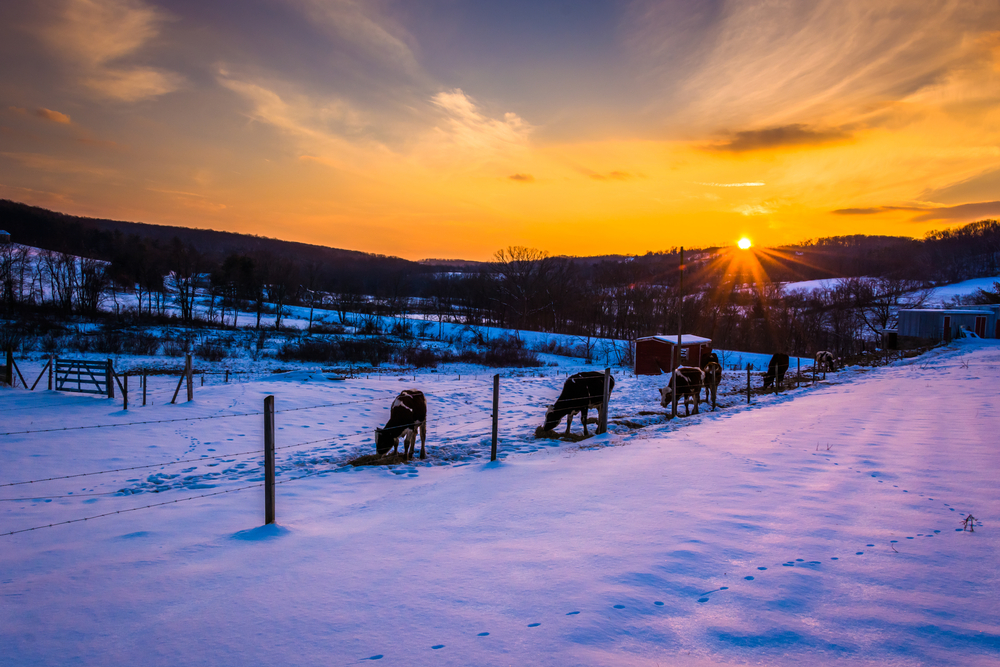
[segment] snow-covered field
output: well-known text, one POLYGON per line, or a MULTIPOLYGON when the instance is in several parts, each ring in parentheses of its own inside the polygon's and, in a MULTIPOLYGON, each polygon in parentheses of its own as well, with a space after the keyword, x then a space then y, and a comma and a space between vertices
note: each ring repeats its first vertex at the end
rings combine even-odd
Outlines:
POLYGON ((843 370, 816 386, 755 398, 750 407, 738 393, 746 375, 729 373, 719 411, 667 422, 657 404, 659 379, 617 374, 608 434, 574 444, 532 438, 561 381, 553 372, 501 380, 500 461, 489 463, 491 383, 487 369, 472 377, 445 371, 336 380, 317 370, 294 371, 251 382, 197 387, 193 403, 122 408, 105 399, 43 391, 0 389, 0 653, 4 665, 313 665, 368 663, 407 665, 569 665, 818 664, 983 665, 1000 663, 1000 562, 994 524, 1000 509, 996 433, 1000 425, 1000 346, 994 341, 965 341, 886 368, 843 370), (372 429, 384 423, 391 398, 408 386, 429 394, 428 459, 399 467, 343 468, 346 459, 372 451, 372 429), (263 526, 261 477, 262 415, 263 396, 276 395, 278 464, 277 526, 263 526), (961 530, 969 512, 977 518, 975 533, 961 530))

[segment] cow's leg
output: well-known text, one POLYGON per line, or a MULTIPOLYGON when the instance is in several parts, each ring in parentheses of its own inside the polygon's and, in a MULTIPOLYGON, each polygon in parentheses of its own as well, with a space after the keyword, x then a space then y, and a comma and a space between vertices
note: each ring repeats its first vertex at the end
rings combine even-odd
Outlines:
POLYGON ((419 426, 420 430, 421 448, 420 459, 425 459, 425 449, 426 427, 426 420, 421 422, 419 426))
POLYGON ((565 433, 566 437, 570 435, 570 430, 572 418, 575 413, 571 410, 567 415, 567 425, 565 433))
POLYGON ((587 430, 587 422, 588 406, 584 406, 581 412, 581 419, 583 426, 584 436, 589 438, 589 434, 587 430))
POLYGON ((406 460, 408 461, 412 458, 415 451, 415 444, 417 432, 416 431, 416 427, 411 427, 406 434, 406 442, 405 446, 406 460))

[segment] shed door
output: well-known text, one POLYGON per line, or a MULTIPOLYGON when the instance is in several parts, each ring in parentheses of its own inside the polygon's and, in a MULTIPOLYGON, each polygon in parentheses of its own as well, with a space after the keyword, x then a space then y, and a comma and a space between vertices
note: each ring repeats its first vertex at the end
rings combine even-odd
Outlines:
POLYGON ((977 316, 975 324, 975 334, 981 338, 986 338, 986 316, 977 316))
POLYGON ((943 337, 945 341, 950 341, 952 337, 951 326, 951 316, 944 316, 943 333, 943 337))

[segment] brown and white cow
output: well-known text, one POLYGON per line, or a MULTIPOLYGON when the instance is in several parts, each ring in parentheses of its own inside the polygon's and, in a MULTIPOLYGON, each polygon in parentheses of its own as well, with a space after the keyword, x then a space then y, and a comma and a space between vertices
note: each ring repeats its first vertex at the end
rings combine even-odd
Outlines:
POLYGON ((409 389, 401 392, 391 404, 390 417, 384 428, 376 429, 376 453, 385 457, 389 452, 398 453, 399 438, 404 437, 404 458, 409 460, 414 453, 416 436, 419 429, 421 444, 420 458, 425 460, 426 417, 427 411, 425 395, 421 391, 409 389))
POLYGON ((830 371, 836 371, 836 365, 837 361, 835 355, 829 351, 818 351, 815 356, 815 364, 817 371, 825 372, 830 371))
MULTIPOLYGON (((675 377, 674 382, 677 388, 678 402, 683 398, 686 416, 690 416, 689 400, 694 399, 694 413, 699 415, 699 405, 701 389, 705 386, 705 371, 696 367, 680 366, 674 371, 675 377)), ((661 397, 661 407, 668 408, 672 406, 673 396, 673 388, 669 384, 659 390, 661 397)))

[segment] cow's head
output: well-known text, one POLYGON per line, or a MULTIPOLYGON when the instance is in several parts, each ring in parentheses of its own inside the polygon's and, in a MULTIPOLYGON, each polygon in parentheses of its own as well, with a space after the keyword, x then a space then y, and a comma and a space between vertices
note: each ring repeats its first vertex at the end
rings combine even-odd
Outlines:
POLYGON ((392 448, 398 444, 398 436, 393 438, 393 434, 390 430, 379 428, 375 428, 375 435, 376 453, 379 455, 384 455, 389 452, 392 448))
POLYGON ((672 387, 668 385, 668 386, 659 389, 661 397, 661 407, 667 408, 672 406, 672 387))
POLYGON ((543 431, 549 431, 554 430, 561 420, 565 413, 564 411, 556 411, 553 405, 546 410, 544 423, 540 430, 543 431))

